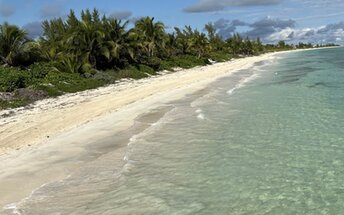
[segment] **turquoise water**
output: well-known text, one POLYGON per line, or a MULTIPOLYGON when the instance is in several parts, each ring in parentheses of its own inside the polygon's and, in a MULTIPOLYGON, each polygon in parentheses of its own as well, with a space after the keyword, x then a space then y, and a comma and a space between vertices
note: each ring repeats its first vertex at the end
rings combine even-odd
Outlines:
MULTIPOLYGON (((205 89, 182 100, 170 104, 158 111, 163 112, 163 116, 145 123, 151 124, 145 130, 131 137, 124 159, 124 166, 120 170, 113 168, 113 155, 111 151, 91 163, 82 171, 64 180, 44 186, 19 206, 17 212, 23 214, 344 214, 344 48, 336 48, 292 53, 280 55, 276 61, 261 63, 252 68, 217 81, 205 89)), ((152 119, 148 115, 142 119, 152 119)))

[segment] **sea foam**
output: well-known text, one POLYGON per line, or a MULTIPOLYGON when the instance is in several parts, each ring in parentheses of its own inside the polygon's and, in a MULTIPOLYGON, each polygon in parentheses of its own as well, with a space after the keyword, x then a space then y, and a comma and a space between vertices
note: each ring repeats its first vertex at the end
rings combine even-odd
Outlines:
POLYGON ((253 74, 252 75, 241 80, 236 86, 232 88, 227 91, 227 94, 231 95, 237 90, 245 86, 245 84, 246 84, 258 78, 259 76, 259 75, 255 73, 253 74))

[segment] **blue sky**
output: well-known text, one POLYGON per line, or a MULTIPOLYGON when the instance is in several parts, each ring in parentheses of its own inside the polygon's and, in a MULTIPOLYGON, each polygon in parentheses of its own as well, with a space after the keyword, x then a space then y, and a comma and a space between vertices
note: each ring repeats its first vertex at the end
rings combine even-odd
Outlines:
POLYGON ((72 9, 78 12, 86 8, 97 8, 104 14, 131 20, 147 15, 156 17, 156 20, 162 20, 171 31, 174 26, 181 27, 185 25, 190 25, 202 30, 204 25, 209 22, 213 22, 217 26, 218 30, 224 37, 229 37, 233 32, 238 32, 246 36, 253 37, 260 37, 267 42, 274 42, 281 39, 293 42, 303 41, 308 42, 333 42, 342 43, 344 40, 344 0, 172 0, 53 0, 0 0, 0 22, 6 21, 23 27, 32 35, 38 35, 40 32, 40 22, 43 20, 60 16, 65 17, 69 10, 72 9))

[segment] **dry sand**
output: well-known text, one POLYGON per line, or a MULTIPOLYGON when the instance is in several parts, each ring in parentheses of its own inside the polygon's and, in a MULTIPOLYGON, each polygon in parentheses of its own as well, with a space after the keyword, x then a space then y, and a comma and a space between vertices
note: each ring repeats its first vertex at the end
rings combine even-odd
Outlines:
MULTIPOLYGON (((111 85, 94 90, 65 95, 60 97, 37 102, 29 107, 3 111, 0 112, 0 213, 3 206, 20 200, 29 196, 32 191, 46 183, 64 178, 83 165, 82 155, 88 150, 92 149, 92 143, 101 139, 112 138, 114 133, 124 131, 132 126, 137 117, 169 102, 180 99, 188 94, 196 92, 204 88, 209 84, 217 79, 251 67, 254 63, 275 58, 276 53, 270 53, 259 56, 237 59, 227 62, 175 72, 136 81, 128 80, 115 85, 111 85)), ((126 144, 105 147, 118 147, 118 163, 122 163, 126 144)))
MULTIPOLYGON (((275 54, 266 54, 261 56, 238 59, 228 62, 185 70, 159 76, 136 81, 127 81, 93 90, 86 91, 73 94, 69 94, 56 98, 43 100, 27 107, 3 111, 0 112, 0 155, 41 143, 53 137, 62 132, 79 126, 100 117, 122 109, 126 106, 157 94, 161 97, 161 101, 176 99, 184 94, 194 91, 203 87, 215 79, 233 72, 250 67, 256 62, 267 59, 275 54), (189 89, 176 95, 170 92, 181 88, 189 89)), ((131 114, 136 115, 146 110, 145 106, 137 112, 131 114)))

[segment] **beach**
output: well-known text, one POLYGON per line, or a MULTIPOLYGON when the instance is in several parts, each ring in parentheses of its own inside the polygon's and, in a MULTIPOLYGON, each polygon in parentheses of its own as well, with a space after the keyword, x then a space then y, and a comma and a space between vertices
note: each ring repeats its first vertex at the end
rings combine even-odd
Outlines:
POLYGON ((140 80, 127 80, 120 83, 93 90, 66 95, 56 98, 39 101, 27 107, 0 112, 1 117, 0 122, 0 207, 5 207, 9 210, 16 207, 15 203, 29 196, 37 189, 52 181, 61 180, 78 171, 82 168, 84 162, 95 161, 98 156, 106 156, 107 149, 116 150, 117 170, 121 169, 125 160, 126 147, 133 133, 144 130, 150 122, 161 117, 162 110, 170 108, 169 103, 183 98, 187 95, 195 93, 203 89, 209 84, 222 77, 230 77, 234 74, 249 68, 262 61, 273 61, 278 53, 269 53, 264 55, 237 59, 227 62, 184 70, 140 80), (92 146, 93 142, 98 142, 97 146, 92 146), (99 140, 106 142, 103 146, 99 140), (108 140, 113 140, 110 145, 108 140))
POLYGON ((129 114, 126 118, 127 127, 132 119, 139 114, 146 111, 150 108, 143 104, 148 100, 157 100, 158 104, 180 98, 185 94, 195 92, 221 76, 228 75, 234 72, 251 67, 254 63, 272 58, 276 53, 270 53, 260 56, 237 59, 228 62, 185 70, 180 71, 160 76, 134 81, 125 81, 121 83, 97 89, 73 94, 69 94, 56 98, 39 101, 32 105, 18 109, 1 111, 0 128, 0 155, 24 148, 31 147, 45 142, 58 134, 99 118, 125 108, 129 105, 133 105, 142 106, 141 110, 129 114))

